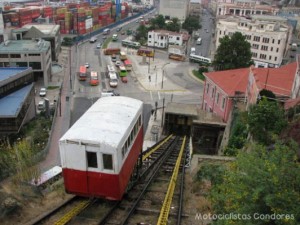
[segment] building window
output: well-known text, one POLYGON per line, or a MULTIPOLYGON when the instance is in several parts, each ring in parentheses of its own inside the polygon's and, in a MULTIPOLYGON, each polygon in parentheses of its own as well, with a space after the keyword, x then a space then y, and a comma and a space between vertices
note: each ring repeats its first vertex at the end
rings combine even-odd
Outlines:
POLYGON ((258 58, 262 59, 266 59, 266 54, 260 54, 260 57, 258 58))
POLYGON ((253 44, 252 47, 254 49, 258 49, 259 47, 259 45, 257 44, 253 44))
POLYGON ((261 48, 261 50, 266 51, 268 51, 268 46, 266 46, 262 45, 261 48))
POLYGON ((28 54, 28 56, 40 56, 40 54, 28 54))
POLYGON ((263 38, 262 42, 265 43, 269 43, 269 38, 263 38))
POLYGON ((275 39, 273 39, 272 41, 273 45, 275 43, 275 39))
POLYGON ((211 97, 212 99, 214 96, 215 88, 215 87, 212 88, 211 97))
POLYGON ((271 54, 269 57, 269 60, 273 59, 272 58, 271 54))
POLYGON ((257 57, 257 53, 253 52, 252 53, 252 57, 256 58, 257 57))
POLYGON ((112 155, 110 154, 104 154, 102 155, 103 159, 103 169, 112 170, 113 168, 113 164, 112 155))
POLYGON ((277 61, 277 57, 276 56, 274 60, 277 61))
POLYGON ((222 103, 222 109, 226 108, 225 107, 225 104, 226 100, 223 96, 222 103))
POLYGON ((209 83, 207 83, 206 88, 206 93, 210 92, 209 91, 209 83))
POLYGON ((0 54, 0 58, 9 58, 8 54, 0 54))
POLYGON ((160 39, 163 40, 163 36, 162 35, 160 39))
POLYGON ((39 62, 29 62, 29 67, 32 67, 33 70, 41 69, 41 63, 39 62))
POLYGON ((280 44, 280 40, 278 40, 278 44, 280 44))
POLYGON ((148 34, 148 38, 151 38, 153 36, 149 35, 148 34))
POLYGON ((271 51, 273 51, 273 47, 271 47, 271 51))
POLYGON ((19 54, 11 54, 10 57, 13 58, 21 58, 21 55, 19 54))
POLYGON ((258 36, 254 36, 254 40, 252 41, 259 42, 260 42, 260 37, 258 36))
POLYGON ((94 168, 98 168, 97 160, 97 156, 96 152, 86 152, 87 161, 88 167, 94 168))
POLYGON ((279 50, 279 48, 277 48, 276 51, 277 53, 279 50))
POLYGON ((216 97, 216 104, 220 103, 219 102, 219 92, 217 92, 216 97))

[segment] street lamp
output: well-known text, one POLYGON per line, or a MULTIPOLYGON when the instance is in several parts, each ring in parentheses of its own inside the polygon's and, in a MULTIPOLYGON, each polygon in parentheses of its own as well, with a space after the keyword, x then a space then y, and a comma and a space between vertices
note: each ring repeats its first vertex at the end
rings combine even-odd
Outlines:
POLYGON ((165 63, 162 67, 162 78, 161 89, 163 89, 163 85, 164 75, 164 67, 169 64, 171 63, 169 62, 167 63, 165 63))

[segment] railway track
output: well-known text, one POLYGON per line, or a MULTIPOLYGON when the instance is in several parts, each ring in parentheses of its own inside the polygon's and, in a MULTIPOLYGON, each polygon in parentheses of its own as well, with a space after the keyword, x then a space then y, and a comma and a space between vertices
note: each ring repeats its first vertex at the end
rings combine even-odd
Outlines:
POLYGON ((139 177, 133 176, 133 182, 124 198, 121 202, 114 202, 97 199, 89 199, 75 198, 70 202, 72 205, 65 204, 44 217, 31 224, 54 224, 58 225, 67 224, 119 224, 179 224, 182 216, 183 185, 184 181, 184 173, 186 154, 186 138, 177 137, 170 135, 143 153, 139 170, 139 177), (63 212, 59 212, 63 209, 63 212))

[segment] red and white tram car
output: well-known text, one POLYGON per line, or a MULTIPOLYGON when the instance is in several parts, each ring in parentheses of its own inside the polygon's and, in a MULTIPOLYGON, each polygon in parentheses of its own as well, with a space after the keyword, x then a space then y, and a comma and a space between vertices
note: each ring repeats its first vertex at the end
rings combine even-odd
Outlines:
POLYGON ((131 175, 138 160, 139 155, 142 151, 143 141, 143 126, 142 121, 143 105, 142 101, 122 96, 109 97, 101 98, 88 109, 68 131, 64 134, 59 143, 62 170, 66 192, 81 196, 105 198, 112 200, 121 200, 129 182, 131 175))

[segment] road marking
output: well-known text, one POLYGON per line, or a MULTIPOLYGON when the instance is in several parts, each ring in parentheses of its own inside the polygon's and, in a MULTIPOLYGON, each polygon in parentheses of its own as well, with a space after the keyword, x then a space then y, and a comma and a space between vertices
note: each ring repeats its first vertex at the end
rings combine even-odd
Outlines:
POLYGON ((161 92, 157 91, 159 101, 161 99, 160 94, 160 93, 161 92))
POLYGON ((152 101, 153 99, 152 91, 150 89, 150 95, 152 101))

